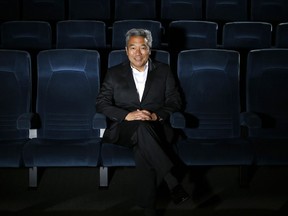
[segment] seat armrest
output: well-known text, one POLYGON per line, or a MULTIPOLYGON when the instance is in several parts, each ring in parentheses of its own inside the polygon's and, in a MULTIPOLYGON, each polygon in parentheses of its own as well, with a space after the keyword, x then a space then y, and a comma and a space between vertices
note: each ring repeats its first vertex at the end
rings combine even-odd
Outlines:
POLYGON ((179 112, 175 112, 171 114, 170 119, 170 123, 173 128, 185 128, 186 124, 186 122, 185 118, 183 114, 179 112))
POLYGON ((93 129, 105 129, 107 127, 107 123, 106 116, 100 113, 96 113, 93 118, 93 129))
POLYGON ((240 122, 241 126, 244 126, 250 128, 260 128, 262 127, 262 123, 261 119, 256 113, 248 112, 243 112, 242 114, 241 112, 240 118, 240 122))

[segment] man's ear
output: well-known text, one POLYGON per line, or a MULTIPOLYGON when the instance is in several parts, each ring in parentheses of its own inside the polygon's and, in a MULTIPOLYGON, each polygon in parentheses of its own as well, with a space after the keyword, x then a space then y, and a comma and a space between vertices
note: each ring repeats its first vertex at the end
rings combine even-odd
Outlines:
POLYGON ((126 45, 125 47, 126 55, 128 55, 128 49, 126 45))

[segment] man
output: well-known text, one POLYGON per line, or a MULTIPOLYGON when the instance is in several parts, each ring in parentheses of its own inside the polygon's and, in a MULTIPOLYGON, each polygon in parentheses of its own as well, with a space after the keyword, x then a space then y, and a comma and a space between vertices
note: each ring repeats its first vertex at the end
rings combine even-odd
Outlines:
POLYGON ((137 199, 139 205, 145 208, 145 215, 156 215, 154 208, 156 197, 156 187, 164 180, 167 184, 170 190, 174 202, 178 204, 188 199, 188 195, 178 181, 173 175, 171 171, 174 165, 166 152, 169 147, 169 140, 166 139, 173 131, 169 124, 169 118, 170 114, 181 109, 181 102, 179 93, 172 73, 168 65, 158 62, 153 62, 150 58, 152 43, 152 37, 150 31, 143 29, 131 29, 126 34, 126 47, 125 47, 129 62, 118 65, 109 69, 106 75, 96 102, 96 107, 97 111, 107 116, 112 122, 105 131, 103 138, 105 142, 108 142, 129 147, 133 149, 136 165, 138 190, 137 199))

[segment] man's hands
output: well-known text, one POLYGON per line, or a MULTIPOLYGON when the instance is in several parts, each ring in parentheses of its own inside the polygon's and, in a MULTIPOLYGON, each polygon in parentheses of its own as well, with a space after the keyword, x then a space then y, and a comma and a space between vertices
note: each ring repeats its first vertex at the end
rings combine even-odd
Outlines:
POLYGON ((138 110, 128 113, 128 114, 125 118, 126 121, 132 121, 136 120, 147 121, 157 121, 158 119, 157 115, 154 113, 152 113, 146 110, 142 110, 136 109, 138 110))

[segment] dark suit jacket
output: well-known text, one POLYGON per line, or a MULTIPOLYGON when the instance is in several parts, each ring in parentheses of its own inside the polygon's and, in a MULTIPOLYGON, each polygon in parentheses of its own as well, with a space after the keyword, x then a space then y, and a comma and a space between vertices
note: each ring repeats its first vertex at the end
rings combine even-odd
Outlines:
POLYGON ((170 114, 181 109, 181 100, 175 80, 170 67, 166 64, 149 60, 148 67, 148 74, 141 103, 140 101, 134 81, 131 67, 129 61, 111 68, 108 70, 96 101, 96 111, 102 113, 110 119, 112 123, 105 131, 104 136, 109 137, 113 140, 113 136, 115 136, 116 130, 110 131, 117 128, 117 125, 121 123, 129 112, 139 109, 145 109, 155 113, 164 121, 169 118, 170 114))

